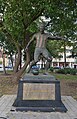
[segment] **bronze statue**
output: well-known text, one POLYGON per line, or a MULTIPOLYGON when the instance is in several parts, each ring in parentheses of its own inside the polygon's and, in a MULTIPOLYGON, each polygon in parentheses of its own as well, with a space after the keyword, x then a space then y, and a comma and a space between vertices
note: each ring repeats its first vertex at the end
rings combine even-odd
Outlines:
POLYGON ((41 53, 43 56, 47 61, 46 68, 45 66, 46 73, 52 60, 52 57, 46 48, 46 41, 49 40, 63 40, 63 38, 61 37, 55 37, 50 34, 46 33, 44 33, 44 29, 45 27, 43 23, 40 27, 40 31, 38 33, 34 34, 32 38, 29 42, 26 47, 26 51, 28 48, 28 47, 33 40, 36 39, 36 45, 34 55, 34 59, 30 64, 27 72, 29 73, 30 70, 33 65, 39 61, 39 57, 41 53))

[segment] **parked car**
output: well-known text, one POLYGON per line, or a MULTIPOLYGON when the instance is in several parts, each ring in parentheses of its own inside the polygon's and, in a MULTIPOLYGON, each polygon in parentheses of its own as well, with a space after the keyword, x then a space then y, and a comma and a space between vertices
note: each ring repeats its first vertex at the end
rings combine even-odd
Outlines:
MULTIPOLYGON (((5 66, 5 69, 8 70, 13 70, 13 67, 11 66, 5 66)), ((0 64, 0 71, 1 71, 5 70, 3 68, 3 66, 4 65, 0 64)))
POLYGON ((5 66, 6 70, 13 70, 13 67, 11 66, 6 66, 6 68, 5 66))
POLYGON ((0 71, 3 71, 3 66, 4 65, 0 64, 0 71))

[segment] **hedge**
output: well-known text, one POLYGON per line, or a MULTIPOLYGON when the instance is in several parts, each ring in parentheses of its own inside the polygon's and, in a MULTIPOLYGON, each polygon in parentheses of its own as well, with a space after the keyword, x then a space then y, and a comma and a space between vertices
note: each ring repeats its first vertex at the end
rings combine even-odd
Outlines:
POLYGON ((72 68, 74 69, 68 68, 63 68, 65 69, 60 69, 55 72, 63 74, 69 74, 76 75, 77 73, 77 69, 72 68))

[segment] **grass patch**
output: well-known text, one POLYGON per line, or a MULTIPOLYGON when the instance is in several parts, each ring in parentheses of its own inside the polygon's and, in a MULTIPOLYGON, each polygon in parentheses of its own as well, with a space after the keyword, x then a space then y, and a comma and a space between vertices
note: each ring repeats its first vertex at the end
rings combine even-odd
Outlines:
POLYGON ((57 79, 63 80, 61 79, 66 80, 77 80, 77 75, 75 75, 65 74, 67 75, 63 74, 51 73, 51 75, 55 76, 56 80, 57 79))

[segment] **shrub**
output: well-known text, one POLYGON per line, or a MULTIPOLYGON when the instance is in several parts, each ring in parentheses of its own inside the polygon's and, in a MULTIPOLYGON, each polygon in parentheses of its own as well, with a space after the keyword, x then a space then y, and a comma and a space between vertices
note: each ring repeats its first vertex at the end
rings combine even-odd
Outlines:
POLYGON ((71 74, 71 68, 64 68, 66 74, 71 74))
POLYGON ((2 61, 0 61, 0 64, 2 64, 2 61))
POLYGON ((74 69, 68 68, 63 68, 65 69, 60 69, 56 72, 58 73, 65 74, 69 74, 76 75, 77 73, 77 69, 72 68, 74 69))
POLYGON ((56 71, 57 73, 66 74, 66 70, 64 69, 60 69, 56 71))
POLYGON ((70 73, 70 74, 75 75, 77 74, 77 69, 72 69, 70 73))
POLYGON ((49 70, 52 72, 53 72, 54 68, 52 67, 51 66, 49 70))

